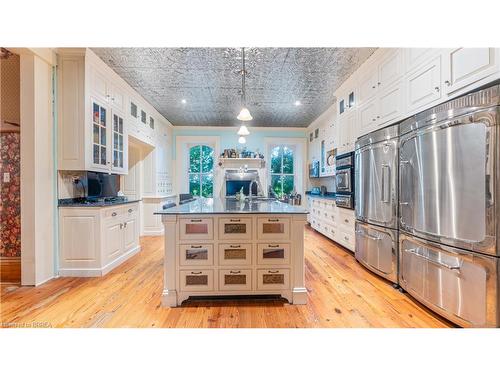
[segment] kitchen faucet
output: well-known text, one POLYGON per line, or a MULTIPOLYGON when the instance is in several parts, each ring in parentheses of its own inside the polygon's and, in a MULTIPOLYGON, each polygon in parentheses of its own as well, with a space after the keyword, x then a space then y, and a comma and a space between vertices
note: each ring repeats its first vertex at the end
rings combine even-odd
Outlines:
POLYGON ((257 185, 257 197, 258 195, 258 194, 260 186, 259 181, 255 179, 253 179, 250 184, 249 187, 249 200, 251 203, 253 199, 252 188, 254 183, 258 184, 257 185))

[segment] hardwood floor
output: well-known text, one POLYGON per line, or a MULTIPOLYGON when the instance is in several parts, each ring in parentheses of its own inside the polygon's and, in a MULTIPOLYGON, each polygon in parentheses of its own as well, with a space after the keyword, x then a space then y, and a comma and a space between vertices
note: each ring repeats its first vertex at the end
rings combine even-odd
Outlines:
POLYGON ((145 237, 141 239, 142 251, 104 277, 100 278, 61 278, 50 281, 38 287, 24 287, 2 286, 1 291, 0 320, 3 327, 23 326, 78 327, 250 327, 258 328, 301 327, 449 327, 453 325, 434 314, 408 296, 397 291, 387 282, 363 268, 354 258, 350 252, 307 227, 305 236, 306 252, 306 285, 309 292, 307 305, 291 305, 280 300, 260 300, 256 299, 187 301, 179 308, 165 308, 161 306, 163 243, 163 237, 145 237))

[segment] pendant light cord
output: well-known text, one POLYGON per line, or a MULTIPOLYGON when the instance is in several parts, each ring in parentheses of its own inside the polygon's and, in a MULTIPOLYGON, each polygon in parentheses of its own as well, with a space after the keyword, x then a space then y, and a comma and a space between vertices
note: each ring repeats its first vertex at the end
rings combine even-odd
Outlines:
POLYGON ((243 106, 247 107, 246 106, 246 102, 245 85, 245 78, 246 74, 245 65, 245 49, 243 46, 242 51, 242 90, 243 106))

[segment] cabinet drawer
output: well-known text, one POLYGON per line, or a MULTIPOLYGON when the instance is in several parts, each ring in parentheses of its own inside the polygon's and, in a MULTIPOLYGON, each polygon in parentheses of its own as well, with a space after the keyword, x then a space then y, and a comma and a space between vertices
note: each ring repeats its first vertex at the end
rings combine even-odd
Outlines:
POLYGON ((184 245, 184 244, 179 246, 180 252, 180 266, 209 265, 213 264, 213 244, 204 245, 206 244, 190 244, 184 245))
POLYGON ((244 290, 252 290, 252 269, 229 269, 227 270, 219 270, 219 290, 233 291, 244 290))
POLYGON ((252 249, 252 244, 219 244, 219 265, 250 265, 252 262, 252 255, 251 257, 252 249))
POLYGON ((354 214, 350 212, 346 212, 342 209, 338 214, 338 227, 344 231, 349 232, 354 232, 355 224, 355 219, 354 214))
POLYGON ((190 270, 188 271, 180 271, 180 289, 183 291, 213 291, 213 270, 190 270))
POLYGON ((258 264, 266 264, 285 265, 290 263, 290 244, 268 243, 270 244, 257 244, 257 260, 258 264))
POLYGON ((349 232, 342 230, 337 230, 335 234, 334 240, 339 243, 351 250, 354 250, 355 242, 355 234, 351 232, 349 232))
POLYGON ((203 239, 213 239, 213 218, 193 218, 191 219, 180 219, 180 240, 203 239))
POLYGON ((257 269, 257 289, 262 290, 281 290, 289 288, 289 269, 257 269))
POLYGON ((289 239, 290 223, 290 218, 258 218, 258 239, 266 240, 267 239, 275 240, 289 239))
POLYGON ((252 218, 246 218, 232 217, 230 218, 219 218, 219 239, 252 239, 252 218))
POLYGON ((125 211, 124 207, 116 207, 114 208, 106 209, 103 214, 105 219, 118 219, 119 217, 124 215, 126 211, 125 211))

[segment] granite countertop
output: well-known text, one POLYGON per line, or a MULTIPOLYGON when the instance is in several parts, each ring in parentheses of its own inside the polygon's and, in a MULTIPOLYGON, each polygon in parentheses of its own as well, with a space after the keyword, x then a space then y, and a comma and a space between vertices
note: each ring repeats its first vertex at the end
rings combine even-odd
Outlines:
POLYGON ((306 193, 305 194, 312 197, 323 199, 330 199, 335 200, 336 194, 335 192, 327 192, 326 195, 316 194, 311 193, 310 191, 306 191, 306 193))
POLYGON ((123 205, 128 204, 135 203, 141 201, 140 199, 129 200, 117 201, 85 201, 77 200, 69 198, 70 199, 60 199, 58 202, 58 207, 103 207, 123 205))
POLYGON ((307 214, 308 210, 304 207, 291 205, 274 200, 263 200, 259 201, 255 200, 250 204, 248 200, 241 204, 238 200, 229 199, 200 198, 195 201, 156 212, 154 214, 167 215, 209 214, 307 214))

